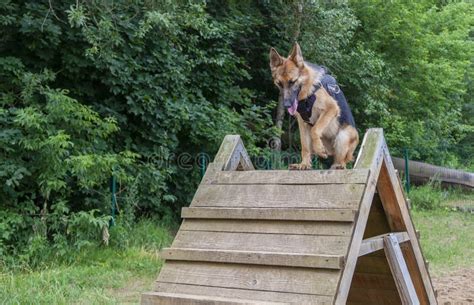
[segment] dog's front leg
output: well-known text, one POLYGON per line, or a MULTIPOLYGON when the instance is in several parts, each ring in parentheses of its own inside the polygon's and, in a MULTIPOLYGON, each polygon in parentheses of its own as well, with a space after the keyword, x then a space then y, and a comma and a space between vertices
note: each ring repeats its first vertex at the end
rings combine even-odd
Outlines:
POLYGON ((298 164, 290 164, 288 169, 297 170, 307 170, 312 168, 311 159, 311 126, 303 121, 303 119, 297 114, 298 125, 300 134, 301 146, 301 152, 302 162, 298 164))
POLYGON ((311 133, 312 145, 313 151, 319 156, 323 158, 327 158, 328 156, 326 149, 323 144, 321 138, 324 132, 333 119, 338 115, 339 110, 336 105, 329 104, 326 110, 322 112, 321 116, 318 119, 314 125, 311 129, 311 133))

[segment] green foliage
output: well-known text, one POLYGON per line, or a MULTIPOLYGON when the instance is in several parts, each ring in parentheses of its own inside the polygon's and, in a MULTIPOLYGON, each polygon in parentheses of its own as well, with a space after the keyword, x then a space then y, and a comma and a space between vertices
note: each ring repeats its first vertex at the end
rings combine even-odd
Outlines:
POLYGON ((412 206, 416 209, 423 210, 434 210, 438 209, 442 207, 442 203, 446 200, 446 193, 440 187, 438 183, 433 182, 422 186, 414 187, 410 190, 409 197, 411 201, 412 206))
POLYGON ((268 140, 281 132, 285 150, 294 151, 296 128, 279 131, 271 125, 277 95, 268 68, 269 46, 277 47, 284 55, 296 39, 300 42, 307 60, 328 66, 341 84, 352 108, 360 131, 368 127, 383 127, 392 153, 396 155, 406 146, 413 158, 450 166, 473 167, 473 44, 474 6, 469 2, 406 1, 322 1, 312 0, 274 1, 172 1, 166 0, 129 2, 111 1, 6 1, 0 2, 0 201, 0 257, 15 255, 35 265, 34 259, 50 248, 60 255, 70 246, 81 248, 101 241, 109 219, 110 207, 109 177, 117 176, 119 186, 117 196, 122 231, 112 232, 110 242, 127 234, 128 226, 143 217, 155 217, 170 225, 176 222, 178 211, 189 202, 200 179, 199 153, 204 152, 212 158, 225 134, 241 134, 251 155, 271 158, 272 154, 267 147, 268 140))
POLYGON ((113 243, 108 247, 94 245, 86 246, 79 250, 74 247, 66 247, 64 257, 48 256, 42 257, 44 267, 40 269, 25 269, 15 264, 9 268, 3 268, 0 264, 0 304, 111 304, 138 303, 142 292, 151 290, 150 284, 155 278, 163 262, 157 254, 160 249, 170 244, 172 238, 168 230, 153 222, 146 220, 135 224, 133 228, 125 228, 119 225, 112 228, 110 232, 113 243), (125 236, 117 236, 117 231, 127 232, 125 236))

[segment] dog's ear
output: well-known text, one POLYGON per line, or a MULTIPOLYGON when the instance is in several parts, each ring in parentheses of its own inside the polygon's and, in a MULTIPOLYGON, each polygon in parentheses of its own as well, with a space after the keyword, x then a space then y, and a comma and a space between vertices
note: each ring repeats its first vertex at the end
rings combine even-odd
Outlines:
POLYGON ((304 65, 304 60, 303 58, 301 49, 298 43, 296 41, 290 53, 289 58, 289 59, 293 61, 299 68, 302 68, 304 65))
POLYGON ((270 50, 269 56, 270 58, 270 66, 272 70, 283 64, 283 59, 273 47, 270 50))

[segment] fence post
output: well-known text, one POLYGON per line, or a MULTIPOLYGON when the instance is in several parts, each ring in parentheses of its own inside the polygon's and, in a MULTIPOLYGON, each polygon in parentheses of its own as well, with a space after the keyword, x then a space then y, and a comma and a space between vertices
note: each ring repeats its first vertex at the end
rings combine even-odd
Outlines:
POLYGON ((116 195, 116 177, 113 175, 112 174, 110 181, 111 201, 111 217, 112 217, 109 222, 109 227, 111 227, 115 225, 115 216, 117 208, 116 195))
POLYGON ((408 149, 406 148, 404 148, 404 152, 405 166, 405 185, 407 193, 411 192, 410 191, 410 183, 409 166, 408 149))

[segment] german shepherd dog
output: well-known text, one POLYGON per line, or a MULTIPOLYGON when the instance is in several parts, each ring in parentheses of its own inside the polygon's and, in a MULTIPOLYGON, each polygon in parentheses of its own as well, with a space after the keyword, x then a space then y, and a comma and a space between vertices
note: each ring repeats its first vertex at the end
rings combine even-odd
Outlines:
POLYGON ((353 117, 344 95, 334 79, 325 68, 304 61, 299 44, 295 43, 290 54, 287 58, 281 57, 273 47, 270 51, 270 65, 274 83, 280 90, 280 96, 283 100, 283 104, 290 114, 296 117, 298 122, 301 141, 301 150, 302 162, 298 164, 290 164, 289 169, 306 170, 311 168, 311 155, 315 154, 324 159, 330 156, 334 156, 334 161, 330 169, 345 169, 347 163, 353 160, 353 153, 359 142, 359 136, 355 126, 353 117))

